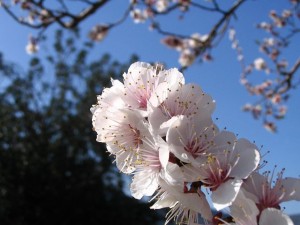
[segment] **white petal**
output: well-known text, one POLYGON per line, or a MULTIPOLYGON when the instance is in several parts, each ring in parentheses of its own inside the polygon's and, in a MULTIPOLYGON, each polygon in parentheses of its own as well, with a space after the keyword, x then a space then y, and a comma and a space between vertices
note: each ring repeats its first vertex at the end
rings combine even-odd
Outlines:
POLYGON ((257 215, 259 215, 259 211, 255 203, 251 199, 247 198, 242 190, 240 190, 234 202, 233 203, 230 207, 230 214, 234 219, 235 222, 239 225, 250 224, 255 225, 257 220, 257 215))
POLYGON ((168 207, 171 208, 178 203, 178 201, 174 196, 170 195, 165 195, 164 198, 160 198, 149 208, 154 209, 159 209, 168 207))
POLYGON ((163 122, 160 126, 160 133, 165 133, 163 134, 167 133, 168 130, 172 124, 178 120, 178 116, 173 116, 173 117, 165 122, 163 122))
POLYGON ((180 103, 185 103, 185 107, 181 107, 182 109, 182 113, 180 114, 189 115, 194 115, 207 114, 211 115, 213 112, 215 108, 215 101, 209 95, 204 93, 199 85, 191 83, 183 86, 182 87, 179 91, 179 95, 180 99, 177 99, 182 102, 180 103))
POLYGON ((289 177, 282 180, 282 183, 284 190, 285 195, 282 201, 284 201, 295 200, 300 201, 300 179, 296 178, 293 178, 289 177))
POLYGON ((159 72, 162 73, 166 74, 166 82, 171 86, 179 86, 185 84, 185 79, 182 73, 175 68, 171 69, 164 71, 159 72))
POLYGON ((202 114, 206 114, 210 116, 214 108, 214 102, 211 97, 203 93, 201 88, 195 84, 187 84, 179 87, 174 86, 170 87, 167 83, 161 83, 157 88, 149 100, 149 105, 153 108, 149 112, 149 121, 154 128, 154 129, 158 129, 162 123, 170 119, 174 116, 185 115, 189 117, 202 114), (160 111, 159 113, 155 111, 160 111))
POLYGON ((162 82, 164 83, 159 84, 155 91, 152 95, 149 100, 149 103, 154 107, 158 107, 168 96, 169 91, 167 91, 169 87, 168 83, 166 82, 162 82))
POLYGON ((125 108, 125 103, 122 99, 122 97, 124 94, 124 87, 122 83, 120 81, 111 79, 113 86, 109 88, 105 88, 102 93, 102 94, 97 97, 97 105, 91 108, 92 113, 94 114, 95 110, 95 109, 99 109, 101 111, 105 111, 108 107, 112 107, 120 109, 123 108, 125 108))
POLYGON ((262 197, 262 188, 265 184, 267 182, 267 178, 264 176, 256 172, 254 172, 244 181, 243 186, 244 191, 245 189, 245 195, 249 198, 251 198, 254 202, 259 203, 259 199, 263 198, 262 197))
POLYGON ((132 173, 136 169, 131 161, 132 162, 136 160, 136 155, 133 151, 131 152, 127 151, 123 151, 116 155, 116 165, 118 169, 122 172, 127 174, 132 173))
POLYGON ((164 115, 161 111, 162 110, 158 110, 149 103, 148 104, 147 108, 148 112, 148 120, 151 126, 151 127, 154 131, 155 132, 160 135, 163 136, 166 134, 166 129, 160 130, 160 126, 166 121, 168 120, 168 117, 164 115))
POLYGON ((216 191, 213 191, 211 196, 212 200, 214 206, 218 211, 225 208, 225 207, 230 206, 235 199, 239 191, 242 184, 242 180, 236 179, 231 179, 227 181, 219 186, 216 191))
POLYGON ((137 199, 140 199, 144 196, 152 196, 155 191, 157 190, 158 186, 157 178, 158 174, 154 171, 149 170, 146 170, 138 172, 134 175, 131 185, 131 188, 130 188, 132 196, 137 199))
POLYGON ((273 208, 268 208, 263 210, 260 216, 259 223, 259 225, 293 225, 293 223, 289 216, 288 216, 281 211, 277 209, 273 208))
MULTIPOLYGON (((161 177, 167 182, 162 182, 162 185, 166 185, 165 187, 167 190, 170 185, 172 186, 177 185, 179 184, 181 187, 183 183, 183 173, 181 169, 177 164, 171 163, 169 162, 166 166, 165 170, 163 171, 162 172, 161 177)), ((177 194, 177 192, 175 189, 174 190, 177 194)), ((183 187, 179 189, 182 189, 183 191, 183 187)))
POLYGON ((170 151, 178 158, 182 161, 188 163, 196 163, 195 158, 199 157, 201 153, 205 154, 208 149, 213 145, 212 141, 218 129, 215 126, 212 121, 210 116, 208 115, 200 117, 192 117, 188 118, 187 116, 180 115, 182 116, 173 117, 174 119, 166 135, 167 142, 170 146, 170 151), (192 150, 187 150, 187 146, 193 146, 192 150))
POLYGON ((173 117, 173 122, 170 127, 166 135, 166 139, 168 144, 170 144, 170 151, 178 158, 182 161, 188 163, 189 161, 188 159, 192 157, 184 148, 188 141, 189 131, 190 125, 189 120, 186 116, 180 115, 182 116, 173 117))
POLYGON ((184 181, 189 182, 193 182, 202 181, 200 180, 204 177, 203 174, 206 174, 204 170, 198 168, 201 168, 201 166, 196 166, 193 164, 187 164, 181 167, 181 168, 184 179, 184 181))
POLYGON ((208 220, 211 220, 212 218, 212 213, 209 205, 205 196, 201 191, 198 195, 198 193, 190 193, 180 194, 178 195, 180 203, 182 204, 186 207, 196 212, 200 213, 202 217, 208 220))
POLYGON ((212 114, 214 112, 216 103, 215 102, 210 95, 204 94, 202 100, 204 107, 203 105, 203 109, 204 109, 210 114, 212 114))
POLYGON ((239 139, 236 144, 234 148, 234 152, 237 158, 238 157, 239 157, 238 162, 233 168, 230 174, 231 177, 236 177, 242 179, 246 179, 251 173, 253 171, 256 169, 259 163, 260 159, 260 155, 258 151, 256 146, 245 139, 239 139))
MULTIPOLYGON (((162 194, 161 194, 155 203, 155 204, 150 207, 152 209, 159 209, 167 207, 171 208, 173 207, 178 203, 178 199, 177 194, 179 192, 176 188, 181 189, 181 186, 179 185, 172 185, 166 182, 165 177, 163 180, 160 176, 158 179, 158 183, 161 188, 161 192, 165 192, 162 194)), ((152 201, 154 199, 153 197, 152 201)))
MULTIPOLYGON (((170 205, 176 201, 173 200, 177 200, 175 204, 180 204, 185 208, 192 210, 201 214, 205 219, 210 220, 212 219, 212 213, 206 198, 205 199, 205 195, 201 192, 197 193, 183 193, 183 183, 179 184, 172 184, 168 183, 164 180, 160 179, 159 182, 160 186, 166 191, 163 196, 163 200, 159 199, 159 204, 155 203, 154 207, 162 206, 171 208, 175 205, 171 206, 170 205), (169 197, 172 196, 174 197, 169 197)), ((169 169, 174 171, 173 172, 177 171, 180 173, 177 168, 178 167, 173 167, 169 169)), ((177 181, 181 179, 177 178, 177 181)))
POLYGON ((116 145, 114 145, 111 143, 107 143, 106 146, 107 151, 110 153, 116 155, 119 151, 120 153, 120 148, 116 145))
POLYGON ((236 137, 234 133, 227 131, 221 131, 221 132, 217 134, 213 141, 214 143, 214 147, 209 151, 215 152, 219 152, 219 151, 223 152, 225 150, 229 150, 231 151, 234 146, 234 145, 236 141, 236 137))
POLYGON ((161 164, 163 168, 167 168, 166 167, 169 161, 169 154, 170 154, 169 150, 168 146, 169 147, 162 138, 159 137, 159 140, 157 144, 159 145, 158 149, 159 153, 159 159, 161 164))
POLYGON ((152 68, 151 64, 145 62, 137 61, 139 62, 135 62, 131 64, 128 70, 130 72, 134 71, 135 70, 140 70, 152 68))

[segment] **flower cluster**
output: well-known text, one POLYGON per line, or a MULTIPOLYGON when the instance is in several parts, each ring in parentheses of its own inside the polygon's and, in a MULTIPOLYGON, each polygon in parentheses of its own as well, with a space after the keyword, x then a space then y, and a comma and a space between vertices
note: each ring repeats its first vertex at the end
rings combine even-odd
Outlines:
POLYGON ((104 89, 102 94, 98 96, 97 103, 91 109, 93 114, 92 121, 94 129, 97 133, 97 141, 106 143, 108 152, 114 156, 116 165, 120 171, 126 174, 132 174, 132 181, 130 187, 132 196, 137 199, 147 196, 152 196, 152 209, 170 208, 167 218, 166 223, 173 219, 178 223, 191 224, 200 224, 200 215, 209 224, 232 224, 243 225, 247 224, 274 225, 292 224, 291 219, 280 211, 280 203, 291 199, 300 200, 300 180, 292 178, 283 179, 281 171, 274 186, 272 186, 273 177, 267 172, 263 174, 258 173, 261 157, 256 145, 243 138, 238 139, 234 133, 228 131, 220 130, 211 118, 216 102, 196 84, 186 84, 182 73, 175 69, 166 70, 160 65, 153 66, 143 62, 136 62, 130 66, 127 73, 123 74, 123 83, 117 80, 112 80, 112 87, 104 89), (231 216, 224 218, 221 213, 214 215, 209 203, 211 202, 214 209, 219 211, 229 207, 231 216))

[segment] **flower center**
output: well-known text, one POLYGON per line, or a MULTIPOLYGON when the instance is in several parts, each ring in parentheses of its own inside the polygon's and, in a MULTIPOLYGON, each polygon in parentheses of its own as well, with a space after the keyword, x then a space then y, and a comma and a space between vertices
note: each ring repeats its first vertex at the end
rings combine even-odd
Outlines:
POLYGON ((138 148, 141 144, 142 146, 143 142, 141 138, 140 131, 138 129, 134 128, 129 124, 130 125, 128 125, 132 135, 133 135, 133 144, 135 148, 138 148))
POLYGON ((208 177, 207 178, 203 180, 204 186, 205 186, 211 189, 211 191, 213 191, 217 189, 220 185, 230 179, 229 175, 231 170, 230 167, 227 166, 215 156, 208 156, 207 164, 207 168, 206 168, 208 175, 208 177))

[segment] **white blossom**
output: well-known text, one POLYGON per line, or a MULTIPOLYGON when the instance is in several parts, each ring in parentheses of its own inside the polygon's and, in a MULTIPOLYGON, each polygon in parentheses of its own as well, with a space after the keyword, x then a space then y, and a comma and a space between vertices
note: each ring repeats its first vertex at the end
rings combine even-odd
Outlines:
POLYGON ((169 1, 167 0, 157 0, 155 4, 155 6, 158 12, 162 12, 166 11, 167 8, 169 4, 169 1))
POLYGON ((267 65, 265 61, 263 60, 265 59, 260 58, 256 58, 258 59, 255 59, 253 63, 256 70, 263 70, 267 68, 267 65))
POLYGON ((209 188, 212 192, 212 202, 215 208, 219 210, 231 205, 235 199, 239 191, 244 179, 248 177, 257 167, 260 159, 260 156, 256 146, 245 139, 237 139, 233 133, 225 131, 222 131, 212 139, 213 144, 206 153, 206 156, 197 158, 199 162, 199 166, 185 166, 186 172, 189 177, 190 181, 201 181, 205 187, 209 188))
POLYGON ((139 9, 133 9, 130 13, 130 15, 133 19, 134 23, 140 23, 145 22, 145 21, 147 18, 144 12, 139 9))
POLYGON ((133 109, 137 109, 145 111, 147 110, 147 105, 150 98, 156 90, 159 85, 163 84, 167 86, 176 88, 185 83, 184 78, 182 74, 176 69, 165 70, 160 66, 152 67, 150 64, 139 62, 133 64, 129 67, 128 72, 123 74, 124 82, 124 93, 121 98, 133 109))
POLYGON ((170 147, 170 151, 179 159, 183 162, 188 163, 196 163, 196 158, 206 155, 208 150, 214 145, 213 140, 215 136, 218 132, 218 128, 214 125, 208 114, 203 114, 205 115, 195 116, 191 118, 182 115, 177 117, 170 126, 166 135, 166 140, 170 147))
POLYGON ((153 129, 162 134, 165 134, 170 124, 175 118, 175 116, 184 115, 188 117, 193 116, 199 116, 202 114, 206 114, 210 115, 213 111, 215 106, 214 102, 211 97, 203 92, 199 85, 193 84, 188 84, 181 86, 174 86, 170 87, 163 83, 156 90, 154 95, 150 98, 149 103, 149 117, 149 121, 153 129))
POLYGON ((184 49, 181 53, 180 55, 179 62, 181 66, 186 67, 191 65, 194 61, 196 57, 195 53, 192 51, 188 49, 184 49))

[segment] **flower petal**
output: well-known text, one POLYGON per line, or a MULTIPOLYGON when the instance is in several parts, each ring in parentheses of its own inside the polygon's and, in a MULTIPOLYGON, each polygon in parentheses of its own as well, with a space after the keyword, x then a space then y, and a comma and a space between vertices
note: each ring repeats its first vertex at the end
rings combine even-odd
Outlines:
POLYGON ((293 225, 293 223, 290 217, 283 213, 279 210, 274 208, 266 208, 268 209, 263 210, 260 216, 259 223, 259 225, 293 225))
POLYGON ((235 199, 239 191, 242 184, 242 180, 238 179, 231 179, 227 181, 219 186, 216 191, 213 191, 211 196, 213 204, 213 205, 218 211, 228 206, 230 206, 235 199))
POLYGON ((167 143, 170 145, 170 151, 178 158, 182 161, 186 163, 195 163, 195 159, 201 156, 206 154, 207 150, 214 145, 213 139, 218 130, 216 126, 213 123, 210 116, 208 115, 200 117, 193 117, 188 118, 187 116, 180 115, 182 116, 173 117, 174 119, 173 123, 170 126, 166 136, 167 143))
POLYGON ((222 131, 216 135, 213 141, 214 143, 214 147, 212 147, 210 151, 213 153, 218 152, 222 152, 225 150, 229 150, 231 151, 236 141, 236 137, 234 133, 227 131, 222 131))
POLYGON ((252 144, 252 143, 245 139, 239 139, 236 144, 234 148, 235 155, 240 158, 239 159, 237 163, 233 168, 230 174, 230 176, 235 177, 242 179, 246 179, 251 173, 253 171, 256 169, 259 163, 260 159, 260 155, 257 149, 256 145, 252 144))
POLYGON ((158 137, 156 141, 159 145, 158 149, 159 153, 159 159, 161 164, 163 168, 166 168, 169 161, 169 154, 170 154, 168 146, 162 138, 158 137))
POLYGON ((152 196, 155 191, 156 191, 158 187, 158 183, 157 179, 158 173, 149 169, 148 170, 140 171, 136 173, 135 174, 132 181, 130 190, 133 197, 137 199, 141 199, 144 196, 152 196))
POLYGON ((248 196, 246 197, 252 199, 255 203, 259 203, 259 199, 261 199, 263 198, 262 193, 262 188, 267 182, 267 178, 264 176, 256 172, 253 172, 244 182, 242 187, 245 191, 245 195, 248 196))
POLYGON ((259 211, 254 201, 253 201, 245 196, 244 191, 240 190, 235 200, 231 206, 230 207, 230 214, 234 219, 234 220, 238 225, 247 224, 256 224, 257 218, 258 214, 259 216, 259 211))
POLYGON ((200 213, 202 217, 208 220, 211 220, 212 218, 212 213, 209 205, 205 196, 202 192, 197 192, 199 193, 191 193, 179 194, 178 197, 179 200, 181 204, 182 204, 186 207, 196 212, 200 213))
POLYGON ((282 185, 284 188, 284 190, 285 196, 284 196, 282 201, 284 201, 295 200, 300 201, 300 179, 288 177, 282 180, 282 185))

